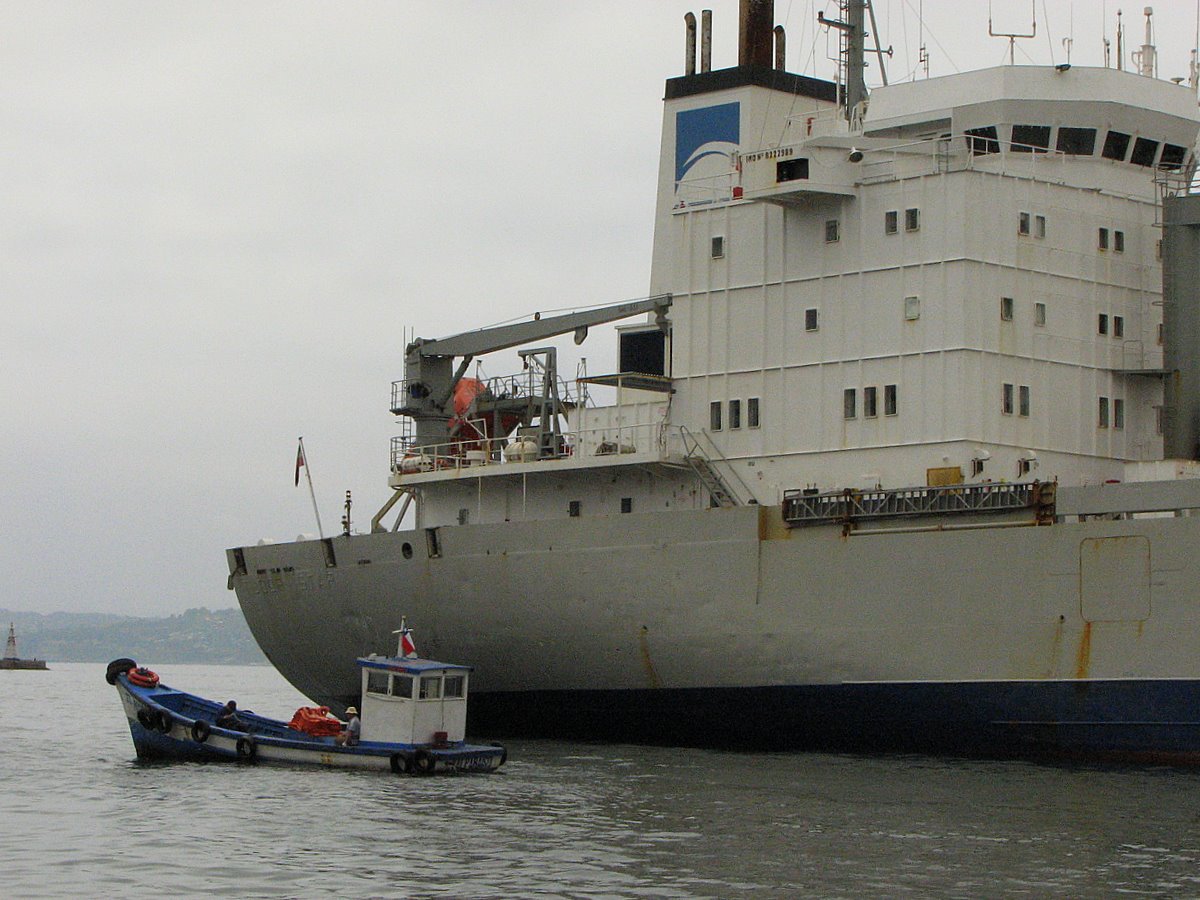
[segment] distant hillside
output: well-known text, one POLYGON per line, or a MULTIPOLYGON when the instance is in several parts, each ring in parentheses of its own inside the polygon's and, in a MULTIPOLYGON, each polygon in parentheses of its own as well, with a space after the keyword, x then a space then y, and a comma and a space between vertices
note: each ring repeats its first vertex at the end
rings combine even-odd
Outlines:
POLYGON ((238 608, 215 610, 198 608, 165 618, 132 617, 107 614, 71 613, 38 614, 0 609, 0 624, 6 637, 8 623, 12 622, 16 630, 18 656, 68 662, 105 662, 124 656, 150 663, 265 664, 267 660, 257 646, 238 608))

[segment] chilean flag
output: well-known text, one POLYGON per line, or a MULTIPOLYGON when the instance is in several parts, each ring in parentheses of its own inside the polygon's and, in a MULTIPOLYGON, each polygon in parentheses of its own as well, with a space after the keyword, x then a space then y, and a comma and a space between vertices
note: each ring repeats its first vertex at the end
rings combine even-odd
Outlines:
POLYGON ((415 644, 411 637, 411 630, 404 626, 400 632, 400 643, 401 655, 405 658, 415 657, 417 655, 415 644))
POLYGON ((306 465, 306 464, 302 439, 299 444, 297 454, 295 466, 295 486, 298 486, 301 468, 306 465))

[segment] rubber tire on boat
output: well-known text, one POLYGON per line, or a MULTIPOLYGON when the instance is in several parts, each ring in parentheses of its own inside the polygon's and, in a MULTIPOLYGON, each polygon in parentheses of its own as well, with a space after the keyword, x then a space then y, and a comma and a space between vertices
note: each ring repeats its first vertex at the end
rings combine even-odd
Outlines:
POLYGON ((173 719, 170 713, 165 710, 158 710, 155 726, 158 731, 164 734, 169 734, 173 726, 173 719))
POLYGON ((211 731, 211 727, 207 721, 203 720, 195 720, 191 726, 190 733, 193 740, 198 743, 205 743, 210 735, 211 731))
POLYGON ((145 707, 138 709, 137 718, 140 724, 148 730, 153 730, 156 726, 157 720, 157 716, 155 711, 145 707))
POLYGON ((409 758, 401 753, 393 753, 390 758, 391 771, 396 774, 408 774, 411 770, 411 762, 409 758))
POLYGON ((256 757, 257 749, 257 745, 252 737, 247 736, 237 739, 236 749, 239 759, 247 761, 253 761, 256 757))
POLYGON ((435 762, 431 754, 425 750, 418 750, 414 756, 413 764, 417 772, 424 774, 429 774, 433 772, 435 766, 435 762))
POLYGON ((128 658, 119 658, 109 663, 107 667, 105 679, 109 685, 115 685, 119 675, 124 674, 130 670, 137 667, 136 661, 128 658))

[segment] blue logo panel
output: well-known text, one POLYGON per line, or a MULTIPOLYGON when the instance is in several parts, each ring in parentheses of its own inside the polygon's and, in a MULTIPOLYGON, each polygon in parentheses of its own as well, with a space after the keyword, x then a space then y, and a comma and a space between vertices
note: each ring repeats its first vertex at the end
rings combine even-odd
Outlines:
POLYGON ((740 141, 740 103, 733 102, 715 106, 678 112, 676 119, 676 165, 675 176, 676 186, 699 160, 711 155, 720 155, 729 157, 740 141))

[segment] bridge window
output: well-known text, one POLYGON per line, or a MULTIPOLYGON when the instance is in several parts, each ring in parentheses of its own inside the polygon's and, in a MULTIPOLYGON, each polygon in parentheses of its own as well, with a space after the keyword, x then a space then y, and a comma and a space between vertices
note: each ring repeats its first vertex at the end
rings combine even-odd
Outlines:
POLYGON ((443 696, 447 698, 460 698, 464 696, 465 690, 465 677, 461 675, 446 675, 444 679, 444 689, 443 696))
POLYGON ((1095 149, 1096 129, 1092 128, 1079 128, 1063 126, 1059 128, 1057 144, 1057 150, 1068 155, 1092 155, 1095 149))
POLYGON ((1113 160, 1124 161, 1126 157, 1131 140, 1131 135, 1115 131, 1108 131, 1102 151, 1102 157, 1113 160))
POLYGON ((1051 130, 1050 126, 1040 125, 1013 125, 1011 145, 1014 152, 1035 153, 1046 153, 1048 148, 1051 130))
POLYGON ((973 155, 982 155, 999 153, 1000 149, 996 125, 985 127, 965 130, 967 144, 973 155))
POLYGON ((442 678, 439 676, 424 676, 420 678, 419 699, 426 700, 439 699, 442 695, 442 678))
POLYGON ((776 179, 777 183, 787 182, 795 180, 804 180, 809 178, 809 160, 804 157, 795 159, 777 162, 776 167, 776 179))
POLYGON ((388 672, 369 670, 367 678, 368 680, 367 687, 368 693, 384 694, 388 694, 388 687, 389 677, 388 672))
POLYGON ((1187 153, 1186 148, 1178 145, 1164 144, 1159 164, 1159 168, 1166 170, 1177 171, 1181 170, 1184 166, 1187 153))
POLYGON ((1135 143, 1133 152, 1130 159, 1131 163, 1142 166, 1147 167, 1153 166, 1159 145, 1158 142, 1139 137, 1135 143))

